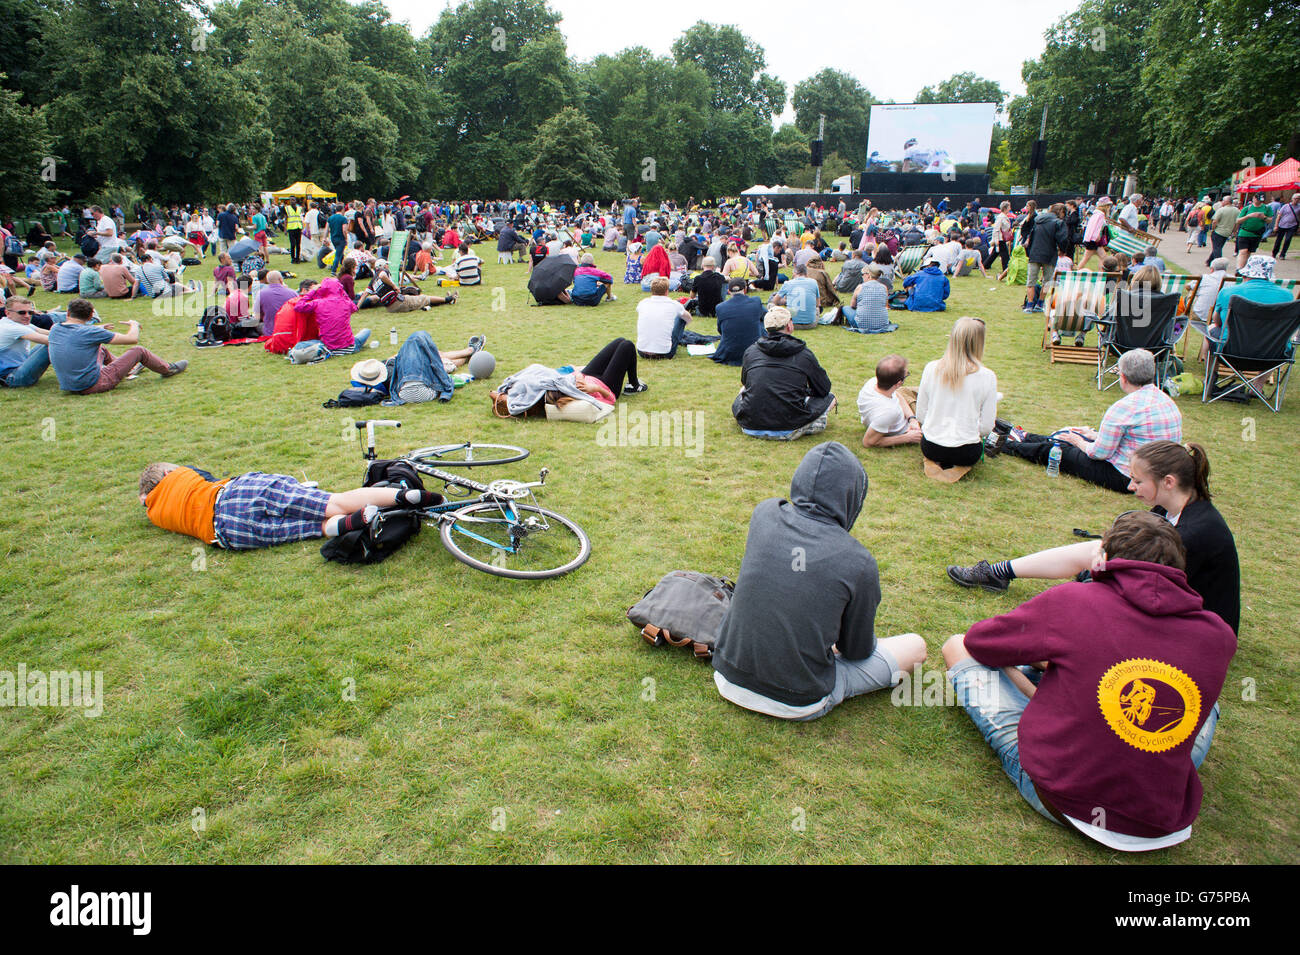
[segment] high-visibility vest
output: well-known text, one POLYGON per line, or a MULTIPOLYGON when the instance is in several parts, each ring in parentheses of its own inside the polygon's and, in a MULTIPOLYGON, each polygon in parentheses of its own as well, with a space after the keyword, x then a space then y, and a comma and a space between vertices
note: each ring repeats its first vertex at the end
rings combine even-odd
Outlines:
POLYGON ((287 214, 286 231, 302 230, 303 226, 301 210, 295 205, 290 205, 287 209, 287 214))

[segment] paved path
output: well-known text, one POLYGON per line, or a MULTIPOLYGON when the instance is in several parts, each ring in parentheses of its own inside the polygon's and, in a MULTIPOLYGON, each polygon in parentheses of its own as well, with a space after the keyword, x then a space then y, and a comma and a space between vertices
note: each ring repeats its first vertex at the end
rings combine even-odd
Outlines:
MULTIPOLYGON (((1206 273, 1205 260, 1210 250, 1209 241, 1204 250, 1194 245, 1191 253, 1186 252, 1188 233, 1179 231, 1172 226, 1162 237, 1159 247, 1160 255, 1165 261, 1179 266, 1191 274, 1197 275, 1206 273)), ((1276 261, 1275 274, 1276 278, 1300 279, 1300 235, 1293 236, 1286 260, 1276 261)), ((1224 255, 1231 260, 1230 274, 1236 273, 1235 241, 1229 240, 1224 247, 1224 255)), ((1260 243, 1259 253, 1271 254, 1275 237, 1270 235, 1268 239, 1260 243)))

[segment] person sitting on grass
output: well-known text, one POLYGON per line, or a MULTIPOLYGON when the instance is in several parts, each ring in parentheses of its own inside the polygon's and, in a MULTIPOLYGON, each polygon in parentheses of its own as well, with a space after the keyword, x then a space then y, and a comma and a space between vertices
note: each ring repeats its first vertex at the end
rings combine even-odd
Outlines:
POLYGON ((584 253, 574 274, 573 286, 568 290, 570 303, 582 306, 597 306, 606 298, 610 301, 618 301, 612 290, 613 276, 594 266, 594 256, 590 253, 584 253))
POLYGON ((76 298, 69 303, 66 318, 51 328, 48 337, 49 360, 55 372, 62 390, 84 395, 97 394, 113 390, 139 364, 167 379, 184 372, 188 365, 186 360, 170 363, 139 345, 139 323, 133 320, 128 322, 128 333, 111 332, 112 325, 93 325, 94 306, 86 299, 76 298), (133 346, 115 359, 105 346, 109 344, 133 346))
POLYGON ((875 334, 890 333, 897 330, 899 326, 889 320, 888 307, 889 293, 883 281, 880 266, 873 262, 863 276, 863 280, 853 293, 850 305, 841 307, 839 316, 849 330, 863 334, 875 334))
POLYGON ((102 265, 98 260, 92 258, 86 262, 86 266, 78 276, 78 291, 79 297, 87 299, 106 298, 107 294, 102 280, 100 276, 102 265))
POLYGON ((748 281, 743 277, 738 276, 730 279, 727 284, 730 296, 716 307, 716 323, 721 339, 711 359, 717 363, 734 366, 742 365, 746 350, 764 335, 763 323, 765 312, 762 302, 756 297, 748 295, 748 281))
POLYGON ((847 699, 895 685, 926 658, 926 642, 916 633, 878 639, 873 628, 882 593, 875 557, 851 534, 868 490, 867 475, 852 451, 837 442, 825 442, 809 450, 794 473, 788 499, 770 498, 758 503, 753 512, 733 599, 722 623, 712 658, 715 685, 722 698, 745 709, 781 719, 804 721, 820 718, 847 699))
POLYGON ((823 432, 827 426, 827 415, 837 407, 829 377, 805 342, 793 336, 794 327, 789 310, 781 306, 772 306, 766 312, 764 323, 767 334, 748 348, 742 358, 741 389, 732 406, 732 413, 743 432, 750 436, 780 440, 794 440, 803 436, 823 432))
POLYGON ((319 329, 314 318, 310 314, 297 312, 294 307, 301 296, 317 285, 315 279, 305 279, 300 282, 297 295, 285 302, 276 312, 273 319, 273 332, 264 345, 265 350, 274 354, 286 354, 302 341, 319 340, 319 329))
POLYGON ((926 460, 935 462, 943 470, 971 467, 982 459, 985 439, 996 423, 997 381, 995 373, 983 364, 986 334, 985 322, 974 317, 961 317, 955 323, 942 358, 928 363, 923 371, 915 405, 915 413, 922 426, 921 450, 926 460))
POLYGON ((908 444, 919 444, 922 439, 921 427, 913 411, 917 396, 916 389, 903 387, 909 373, 906 359, 898 355, 887 355, 877 363, 874 377, 864 384, 857 401, 861 422, 866 428, 862 441, 864 448, 880 448, 908 444))
POLYGON ((668 296, 669 279, 659 274, 651 281, 651 295, 637 304, 637 334, 636 349, 642 357, 653 360, 674 358, 678 347, 683 343, 686 327, 692 318, 681 303, 668 296))
POLYGON ((1137 449, 1148 442, 1164 440, 1182 443, 1182 415, 1174 400, 1154 385, 1156 367, 1153 354, 1143 348, 1125 352, 1118 361, 1119 384, 1126 395, 1112 404, 1103 417, 1099 430, 1083 427, 1067 428, 1053 436, 1019 432, 1015 429, 999 428, 1005 438, 999 449, 1043 466, 1047 463, 1053 443, 1061 444, 1060 471, 1121 493, 1129 493, 1131 480, 1130 458, 1137 449))
POLYGON ((367 327, 354 335, 351 324, 351 316, 357 309, 357 305, 347 294, 336 278, 330 277, 314 288, 301 295, 293 307, 298 312, 312 315, 316 320, 320 333, 320 340, 331 354, 350 354, 360 351, 369 339, 371 332, 367 327))
POLYGON ((34 386, 50 364, 48 354, 48 332, 33 323, 35 307, 31 300, 24 297, 12 296, 5 303, 5 314, 0 319, 0 384, 10 389, 34 386))
POLYGON ((1201 805, 1202 789, 1197 772, 1209 749, 1218 715, 1217 703, 1237 641, 1232 629, 1216 614, 1206 610, 1185 576, 1185 549, 1177 531, 1165 518, 1150 513, 1128 512, 1119 516, 1101 541, 1105 565, 1088 583, 1064 583, 1051 588, 1009 613, 980 622, 945 642, 943 654, 958 700, 1001 761, 1004 771, 1033 810, 1116 851, 1132 852, 1165 848, 1187 840, 1201 805))
MULTIPOLYGON (((1208 482, 1210 467, 1205 449, 1199 444, 1180 445, 1169 441, 1156 441, 1144 445, 1133 453, 1131 491, 1156 514, 1165 517, 1177 530, 1186 550, 1186 573, 1189 586, 1203 597, 1205 608, 1217 614, 1237 633, 1240 619, 1240 568, 1234 537, 1218 510, 1212 505, 1208 482)), ((982 560, 971 566, 948 566, 947 574, 956 584, 1004 593, 1013 579, 1081 579, 1091 571, 1104 569, 1104 554, 1098 541, 1083 541, 1008 560, 992 562, 982 560)))
POLYGON ((302 484, 289 475, 252 472, 219 481, 198 469, 162 462, 146 465, 139 479, 139 499, 153 525, 229 550, 246 550, 323 537, 332 537, 365 527, 377 508, 395 506, 428 507, 443 503, 443 495, 418 489, 363 487, 340 493, 332 493, 302 484))
POLYGON ((951 291, 950 281, 937 262, 932 261, 919 271, 907 277, 903 284, 908 293, 905 307, 908 311, 931 312, 946 310, 945 302, 951 291))

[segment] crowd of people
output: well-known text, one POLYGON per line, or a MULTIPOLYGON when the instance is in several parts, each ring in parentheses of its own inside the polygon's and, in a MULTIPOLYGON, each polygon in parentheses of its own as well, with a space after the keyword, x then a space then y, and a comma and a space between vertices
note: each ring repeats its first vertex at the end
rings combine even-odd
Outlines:
MULTIPOLYGON (((397 312, 455 304, 459 288, 483 283, 483 263, 473 246, 495 242, 499 264, 562 262, 569 283, 538 302, 590 308, 617 301, 615 275, 596 266, 595 250, 625 256, 623 284, 640 286, 635 340, 617 337, 576 370, 532 367, 502 383, 510 414, 524 414, 551 395, 599 406, 648 390, 637 361, 670 361, 695 347, 740 373, 731 412, 743 436, 788 441, 823 432, 838 403, 830 377, 798 330, 831 325, 862 334, 889 334, 899 327, 890 312, 944 312, 955 280, 1027 258, 1025 311, 1042 311, 1057 272, 1098 263, 1134 290, 1158 290, 1162 262, 1154 245, 1132 263, 1108 252, 1110 230, 1196 226, 1189 245, 1211 232, 1210 277, 1229 274, 1219 238, 1238 237, 1238 273, 1260 283, 1201 291, 1191 308, 1212 330, 1235 294, 1265 301, 1276 289, 1257 249, 1271 228, 1281 258, 1295 231, 1300 194, 1267 215, 1255 208, 1159 200, 1133 195, 1116 214, 1108 197, 1026 207, 930 204, 911 210, 812 206, 788 215, 761 201, 671 204, 643 211, 637 196, 610 203, 297 201, 135 210, 151 226, 127 240, 120 217, 89 207, 72 256, 38 235, 5 275, 5 315, 0 320, 0 380, 10 388, 31 387, 52 366, 62 390, 89 395, 110 390, 142 368, 168 378, 187 370, 140 347, 137 321, 120 333, 97 321, 95 298, 179 298, 203 290, 184 274, 213 254, 212 281, 227 319, 282 355, 318 343, 325 356, 360 352, 371 332, 351 328, 355 312, 378 307, 397 312), (276 254, 329 269, 320 283, 270 266, 276 254), (35 308, 35 294, 73 295, 65 308, 35 308), (700 317, 715 321, 717 335, 702 335, 689 326, 700 317), (427 295, 418 284, 432 280, 451 291, 427 295)), ((913 389, 906 355, 885 355, 856 395, 866 453, 917 444, 927 474, 949 482, 999 454, 1027 460, 1137 499, 1151 510, 1124 512, 1099 541, 946 571, 954 583, 1003 593, 1016 577, 1070 580, 947 641, 942 654, 960 701, 1032 809, 1109 847, 1129 851, 1158 849, 1187 839, 1201 799, 1197 769, 1208 750, 1240 618, 1239 573, 1232 532, 1210 502, 1208 453, 1184 439, 1178 406, 1157 386, 1154 356, 1139 348, 1118 359, 1119 397, 1098 422, 1038 433, 998 418, 998 377, 983 361, 989 328, 981 318, 961 316, 913 389)), ((918 634, 878 638, 873 627, 882 592, 875 558, 851 532, 867 496, 867 473, 854 451, 830 441, 810 449, 794 474, 789 498, 764 500, 754 511, 734 597, 713 657, 714 683, 724 700, 782 719, 814 720, 851 697, 896 685, 928 657, 918 634), (792 547, 807 554, 807 566, 791 566, 792 547)), ((363 525, 371 509, 400 503, 428 506, 427 492, 369 488, 330 494, 281 475, 253 472, 223 482, 196 468, 156 462, 141 474, 137 495, 152 523, 217 546, 244 549, 347 532, 363 525)), ((358 361, 353 380, 392 382, 394 403, 451 397, 451 374, 484 346, 479 335, 465 349, 441 353, 423 330, 408 338, 393 367, 358 361)))

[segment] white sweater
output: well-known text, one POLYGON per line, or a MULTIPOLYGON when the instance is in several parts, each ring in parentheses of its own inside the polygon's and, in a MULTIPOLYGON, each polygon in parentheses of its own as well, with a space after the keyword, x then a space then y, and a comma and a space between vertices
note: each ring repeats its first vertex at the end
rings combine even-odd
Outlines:
POLYGON ((930 443, 952 448, 978 443, 992 430, 995 422, 997 386, 996 375, 985 366, 965 377, 959 389, 951 390, 939 380, 939 363, 936 359, 925 366, 918 392, 915 413, 922 426, 922 434, 930 443))

